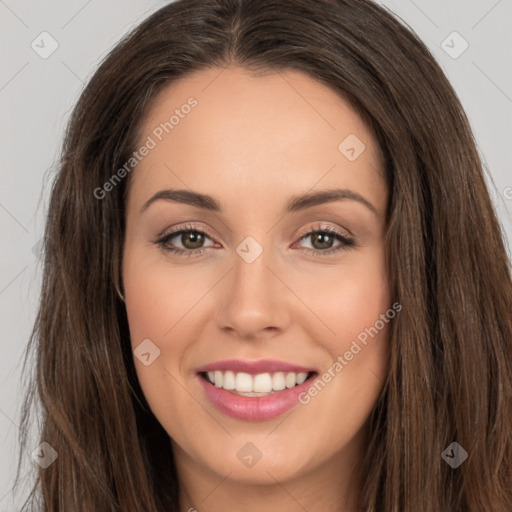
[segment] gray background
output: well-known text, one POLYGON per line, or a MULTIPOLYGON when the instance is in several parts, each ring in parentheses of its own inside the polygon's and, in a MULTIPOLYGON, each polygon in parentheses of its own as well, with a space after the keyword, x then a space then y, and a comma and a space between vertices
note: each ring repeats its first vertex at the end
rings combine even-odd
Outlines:
MULTIPOLYGON (((22 391, 21 359, 36 312, 41 272, 41 267, 37 255, 37 243, 42 235, 52 167, 57 157, 65 123, 82 88, 102 58, 122 35, 152 12, 166 3, 162 1, 69 0, 65 2, 26 0, 0 0, 0 39, 1 57, 0 80, 0 216, 0 316, 2 329, 0 369, 0 511, 18 511, 19 498, 13 498, 11 490, 13 482, 22 391), (30 46, 38 44, 41 52, 50 48, 50 40, 39 36, 46 30, 58 44, 57 50, 47 58, 43 58, 30 46)), ((509 28, 512 17, 512 0, 382 0, 381 3, 400 16, 428 45, 452 83, 468 115, 487 171, 490 190, 508 240, 509 254, 512 240, 512 174, 511 170, 512 80, 511 62, 512 32, 509 28), (459 57, 451 58, 463 49, 464 41, 456 36, 450 36, 456 30, 470 46, 459 57)), ((25 468, 35 463, 28 459, 25 468)))

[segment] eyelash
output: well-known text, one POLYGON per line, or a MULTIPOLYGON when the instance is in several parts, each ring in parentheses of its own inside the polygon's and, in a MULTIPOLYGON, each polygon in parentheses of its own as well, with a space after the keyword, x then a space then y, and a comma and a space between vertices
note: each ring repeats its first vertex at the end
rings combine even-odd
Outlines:
MULTIPOLYGON (((316 233, 326 233, 334 236, 337 240, 341 242, 340 246, 322 251, 323 250, 305 248, 303 249, 307 254, 315 256, 327 256, 340 251, 350 249, 356 246, 355 240, 344 235, 332 227, 324 226, 320 226, 309 231, 299 238, 300 241, 316 233)), ((189 257, 195 255, 199 255, 205 252, 207 248, 193 249, 194 250, 181 249, 169 246, 169 240, 180 234, 192 232, 201 234, 211 238, 208 233, 191 225, 187 225, 180 228, 163 236, 154 242, 165 252, 177 255, 183 257, 189 257)))

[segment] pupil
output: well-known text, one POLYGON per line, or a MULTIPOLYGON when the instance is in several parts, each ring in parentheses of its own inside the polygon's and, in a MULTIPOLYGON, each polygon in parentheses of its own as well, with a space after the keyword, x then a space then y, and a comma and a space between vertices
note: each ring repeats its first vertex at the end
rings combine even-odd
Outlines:
POLYGON ((318 233, 314 235, 313 245, 315 245, 315 241, 319 241, 321 245, 322 246, 318 248, 329 248, 329 245, 331 241, 332 243, 331 236, 332 235, 325 233, 318 233), (322 245, 322 244, 326 244, 327 245, 322 245))
POLYGON ((182 242, 184 246, 190 248, 194 249, 200 247, 202 242, 203 242, 203 236, 201 233, 195 232, 190 232, 188 233, 183 233, 182 236, 182 242), (192 240, 191 241, 192 247, 188 246, 186 242, 187 238, 192 240))

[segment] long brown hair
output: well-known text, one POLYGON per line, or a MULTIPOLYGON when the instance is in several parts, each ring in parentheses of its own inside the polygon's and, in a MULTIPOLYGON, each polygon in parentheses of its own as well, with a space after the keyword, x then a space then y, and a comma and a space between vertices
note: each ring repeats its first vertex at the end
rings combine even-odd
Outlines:
POLYGON ((371 442, 366 453, 362 509, 372 512, 512 511, 512 288, 510 266, 500 229, 484 180, 482 166, 468 121, 453 88, 424 44, 387 10, 368 0, 179 0, 158 10, 119 42, 99 66, 74 108, 66 131, 59 167, 52 189, 44 241, 44 272, 39 310, 26 354, 34 353, 36 363, 24 403, 18 475, 24 451, 34 449, 27 436, 34 400, 41 406, 39 442, 47 442, 59 455, 47 469, 39 468, 24 510, 65 511, 178 511, 178 480, 168 436, 151 412, 136 378, 125 307, 116 292, 124 234, 125 199, 128 180, 124 179, 100 200, 94 195, 130 157, 136 148, 137 129, 150 101, 169 83, 199 69, 236 65, 259 73, 297 69, 331 87, 354 106, 375 134, 383 153, 390 198, 387 222, 387 255, 393 298, 403 306, 391 329, 391 369, 371 418, 371 442), (454 441, 466 450, 469 458, 454 469, 440 455, 454 441))

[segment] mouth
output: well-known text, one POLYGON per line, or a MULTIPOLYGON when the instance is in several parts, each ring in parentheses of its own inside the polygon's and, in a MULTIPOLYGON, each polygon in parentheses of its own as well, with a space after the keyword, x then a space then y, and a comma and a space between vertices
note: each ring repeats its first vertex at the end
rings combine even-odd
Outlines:
POLYGON ((262 421, 277 418, 299 404, 299 396, 307 390, 319 374, 316 370, 275 362, 268 364, 264 362, 252 363, 237 361, 232 361, 205 366, 197 371, 198 380, 208 400, 222 413, 236 419, 248 421, 262 421))
POLYGON ((306 382, 315 378, 319 374, 315 371, 305 372, 269 372, 254 374, 244 372, 224 371, 215 370, 217 371, 199 372, 199 376, 205 381, 211 385, 237 395, 247 397, 260 397, 273 395, 280 392, 300 386, 306 382))

